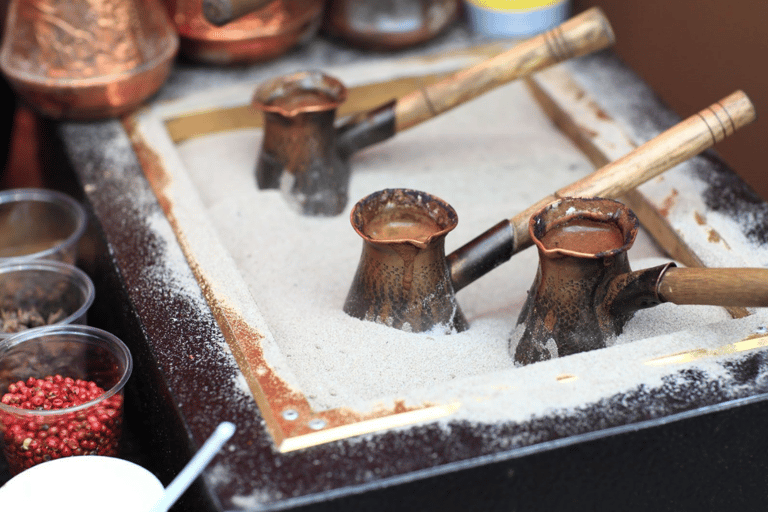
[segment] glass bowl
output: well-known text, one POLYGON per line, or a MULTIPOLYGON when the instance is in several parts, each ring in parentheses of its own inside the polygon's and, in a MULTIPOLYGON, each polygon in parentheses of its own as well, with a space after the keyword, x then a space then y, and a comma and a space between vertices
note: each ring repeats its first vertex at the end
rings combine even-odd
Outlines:
POLYGON ((123 409, 123 389, 132 371, 132 359, 129 350, 119 338, 105 331, 87 326, 63 325, 37 328, 18 334, 0 342, 0 440, 11 474, 15 475, 39 463, 70 456, 85 455, 118 456, 121 433, 123 409))
POLYGON ((95 294, 94 286, 88 275, 76 267, 62 262, 42 260, 31 260, 12 263, 0 264, 0 340, 4 339, 30 328, 63 324, 86 324, 87 312, 93 302, 95 294))
POLYGON ((0 263, 21 259, 50 259, 74 264, 78 254, 78 243, 86 228, 87 220, 84 208, 70 196, 56 191, 44 189, 12 189, 0 192, 0 263))

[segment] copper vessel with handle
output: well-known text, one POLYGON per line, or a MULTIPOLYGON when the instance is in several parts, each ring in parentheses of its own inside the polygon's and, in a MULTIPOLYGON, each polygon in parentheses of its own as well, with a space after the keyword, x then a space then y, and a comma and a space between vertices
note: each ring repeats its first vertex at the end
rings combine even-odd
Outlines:
POLYGON ((639 228, 639 221, 631 210, 617 201, 600 198, 563 198, 545 207, 531 218, 529 226, 531 237, 538 249, 539 265, 536 276, 518 320, 525 327, 519 339, 509 339, 516 364, 522 365, 606 347, 607 341, 621 333, 625 324, 639 310, 668 302, 676 304, 755 307, 768 307, 768 268, 677 268, 673 262, 632 272, 627 255, 639 228))
POLYGON ((419 191, 407 189, 387 189, 371 194, 357 203, 351 214, 351 224, 364 241, 362 255, 344 306, 344 311, 353 317, 384 324, 398 329, 414 332, 452 333, 466 330, 468 324, 456 301, 445 258, 444 241, 447 234, 456 227, 459 218, 453 208, 440 198, 419 191))

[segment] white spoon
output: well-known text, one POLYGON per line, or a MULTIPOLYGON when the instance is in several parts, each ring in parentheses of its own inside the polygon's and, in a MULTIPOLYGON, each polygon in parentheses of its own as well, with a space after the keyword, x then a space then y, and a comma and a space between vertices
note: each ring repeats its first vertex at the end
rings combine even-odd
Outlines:
POLYGON ((235 433, 235 425, 230 422, 221 422, 200 449, 164 491, 162 496, 153 506, 149 512, 167 512, 169 508, 173 505, 199 475, 217 453, 223 445, 235 433))

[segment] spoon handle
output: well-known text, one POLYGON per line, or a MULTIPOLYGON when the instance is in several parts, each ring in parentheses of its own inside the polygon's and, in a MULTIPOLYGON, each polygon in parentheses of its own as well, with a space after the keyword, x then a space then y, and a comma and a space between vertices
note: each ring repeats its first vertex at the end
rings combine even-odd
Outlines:
POLYGON ((405 130, 455 107, 499 86, 565 60, 581 56, 611 46, 615 40, 613 30, 601 9, 593 7, 549 31, 521 42, 509 50, 479 64, 460 71, 440 81, 413 92, 399 99, 395 106, 396 132, 405 130))
POLYGON ((213 434, 208 438, 204 444, 165 490, 162 496, 149 512, 166 512, 179 498, 199 475, 210 462, 227 440, 234 434, 235 428, 234 424, 229 422, 223 422, 218 425, 213 434))
POLYGON ((658 285, 658 295, 663 301, 677 304, 696 305, 706 305, 748 307, 768 307, 768 269, 760 268, 669 268, 664 274, 658 285))

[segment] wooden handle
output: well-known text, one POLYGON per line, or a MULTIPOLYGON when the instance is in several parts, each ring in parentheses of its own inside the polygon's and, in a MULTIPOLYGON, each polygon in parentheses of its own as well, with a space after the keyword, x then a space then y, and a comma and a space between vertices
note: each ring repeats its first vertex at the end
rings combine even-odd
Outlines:
POLYGON ((218 26, 222 26, 250 13, 255 11, 273 1, 274 0, 202 0, 202 12, 207 21, 218 26))
POLYGON ((531 244, 528 228, 529 219, 542 208, 553 201, 565 197, 595 197, 616 198, 712 146, 745 125, 755 120, 756 114, 752 103, 743 91, 737 91, 696 114, 684 120, 617 160, 601 168, 582 179, 559 190, 554 194, 545 198, 509 220, 515 227, 517 246, 521 249, 531 244))
POLYGON ((612 28, 601 9, 594 7, 568 20, 556 28, 522 42, 505 52, 482 63, 458 72, 445 79, 400 98, 395 106, 396 128, 398 132, 407 129, 474 98, 496 87, 568 59, 584 55, 612 45, 615 40, 612 28))
POLYGON ((663 301, 678 304, 729 306, 748 307, 768 307, 768 269, 758 268, 669 268, 663 275, 658 286, 658 294, 663 301))

